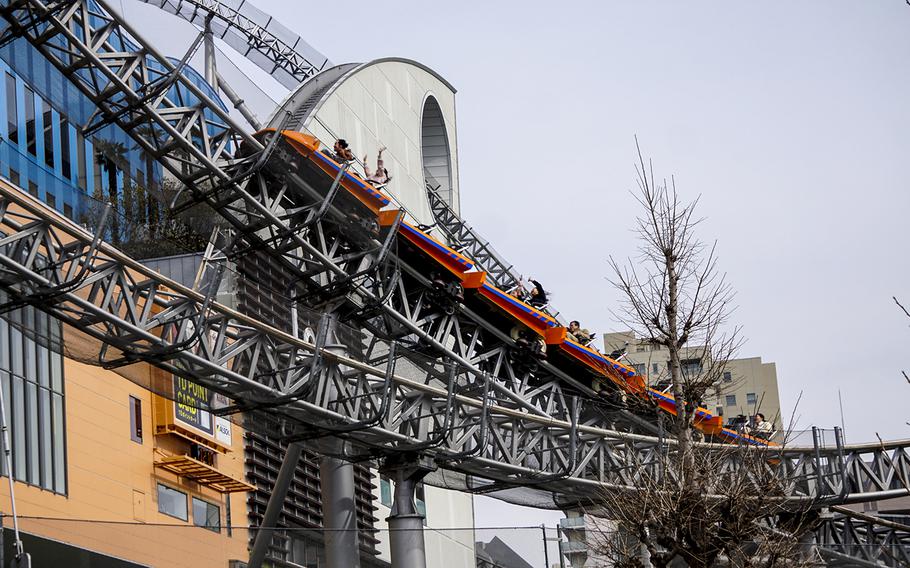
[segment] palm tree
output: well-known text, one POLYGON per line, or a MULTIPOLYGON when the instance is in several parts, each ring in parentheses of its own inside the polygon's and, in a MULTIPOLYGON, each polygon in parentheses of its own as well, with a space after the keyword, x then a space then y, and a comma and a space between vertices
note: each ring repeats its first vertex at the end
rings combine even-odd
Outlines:
POLYGON ((97 138, 92 141, 96 152, 96 161, 108 177, 108 185, 109 201, 113 209, 111 239, 116 246, 120 242, 119 195, 119 190, 117 186, 117 172, 118 166, 126 163, 127 148, 123 143, 110 141, 105 139, 97 138))
MULTIPOLYGON (((161 217, 159 208, 162 202, 158 195, 161 189, 157 187, 158 183, 153 180, 152 156, 138 143, 132 147, 140 152, 140 162, 148 165, 145 172, 145 187, 138 186, 139 215, 144 217, 144 221, 147 222, 149 235, 153 236, 157 233, 159 221, 161 217)), ((160 139, 163 135, 161 129, 149 124, 138 126, 134 131, 148 141, 156 148, 160 146, 160 139)))

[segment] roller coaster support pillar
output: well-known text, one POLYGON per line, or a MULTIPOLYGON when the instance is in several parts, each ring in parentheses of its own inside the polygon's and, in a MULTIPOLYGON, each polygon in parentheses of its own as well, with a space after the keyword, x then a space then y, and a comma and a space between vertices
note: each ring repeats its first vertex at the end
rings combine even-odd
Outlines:
MULTIPOLYGON (((329 437, 320 441, 321 452, 320 475, 323 499, 323 526, 327 568, 360 568, 360 551, 356 517, 354 467, 352 463, 339 456, 344 456, 345 442, 341 438, 329 437)), ((325 333, 326 349, 341 355, 347 355, 343 342, 338 336, 337 321, 328 308, 319 323, 321 333, 325 333)))
POLYGON ((425 515, 416 508, 416 490, 419 482, 429 473, 435 469, 434 463, 426 458, 411 457, 388 461, 382 470, 391 477, 395 483, 393 503, 388 521, 391 562, 392 568, 427 568, 424 533, 424 525, 425 515))
POLYGON ((288 445, 275 484, 272 489, 263 519, 257 532, 247 568, 261 568, 277 525, 281 511, 303 449, 302 444, 297 441, 288 445))
POLYGON ((804 513, 812 521, 804 520, 803 522, 812 528, 803 527, 803 533, 796 535, 799 540, 801 552, 801 566, 812 567, 822 567, 827 566, 826 562, 822 559, 821 553, 814 529, 818 524, 819 519, 832 516, 830 512, 826 507, 820 511, 811 511, 804 513))
POLYGON ((321 458, 320 473, 323 502, 323 520, 326 561, 327 568, 360 568, 360 561, 355 502, 354 467, 352 463, 334 456, 343 454, 344 441, 338 438, 324 440, 325 455, 321 458))
POLYGON ((216 56, 214 40, 214 35, 211 26, 211 16, 205 20, 204 37, 204 63, 205 71, 204 73, 206 82, 217 91, 218 87, 218 83, 216 65, 216 56))

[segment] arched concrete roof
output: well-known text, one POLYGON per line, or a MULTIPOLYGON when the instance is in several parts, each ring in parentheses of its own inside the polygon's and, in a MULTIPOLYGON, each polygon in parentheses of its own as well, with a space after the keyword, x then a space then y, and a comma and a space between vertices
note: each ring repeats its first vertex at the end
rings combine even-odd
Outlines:
MULTIPOLYGON (((370 168, 374 169, 377 149, 387 147, 382 157, 393 179, 386 189, 419 223, 430 224, 434 221, 426 198, 424 168, 433 164, 424 163, 425 132, 423 121, 426 101, 431 98, 438 106, 440 112, 432 114, 444 135, 449 162, 447 185, 451 202, 457 211, 459 206, 455 88, 435 71, 418 62, 402 58, 384 58, 365 63, 340 65, 326 70, 303 83, 282 102, 270 121, 270 126, 311 132, 330 145, 336 137, 346 138, 359 159, 368 154, 370 168)), ((432 161, 438 166, 440 158, 438 145, 433 148, 432 161)))

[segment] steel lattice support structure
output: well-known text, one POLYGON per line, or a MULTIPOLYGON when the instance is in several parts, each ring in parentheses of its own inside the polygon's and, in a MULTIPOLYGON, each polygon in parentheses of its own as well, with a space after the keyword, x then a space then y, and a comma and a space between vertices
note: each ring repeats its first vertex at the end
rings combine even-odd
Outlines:
MULTIPOLYGON (((25 37, 99 108, 88 130, 116 123, 184 185, 173 206, 205 202, 224 218, 238 235, 225 252, 232 259, 252 250, 265 251, 300 284, 294 294, 314 306, 341 302, 349 320, 365 331, 361 345, 347 346, 356 357, 342 356, 212 302, 209 297, 157 276, 11 187, 0 187, 0 266, 0 283, 19 301, 34 304, 101 342, 100 362, 111 367, 144 361, 233 398, 241 409, 268 407, 291 423, 346 438, 367 457, 414 451, 431 457, 442 468, 477 477, 472 490, 528 485, 560 494, 567 504, 587 497, 596 486, 635 491, 636 479, 669 446, 658 438, 603 428, 603 424, 635 420, 622 409, 605 413, 576 397, 595 395, 588 384, 545 362, 524 359, 511 339, 477 313, 439 293, 428 279, 394 252, 397 224, 376 230, 344 212, 336 181, 326 195, 305 181, 295 157, 282 150, 275 137, 258 140, 234 123, 225 111, 126 24, 95 0, 52 1, 8 0, 0 3, 0 14, 10 23, 5 39, 25 37)), ((779 450, 765 466, 788 481, 788 500, 799 506, 865 501, 907 494, 910 441, 840 448, 779 450)), ((451 238, 462 241, 499 283, 508 286, 511 269, 452 212, 434 209, 451 238)), ((204 2, 187 2, 200 10, 218 10, 204 2)), ((208 285, 214 291, 218 279, 216 269, 208 285)), ((280 60, 272 44, 265 52, 280 60)))
POLYGON ((870 517, 861 518, 840 514, 824 515, 815 532, 815 538, 822 556, 833 565, 848 565, 885 566, 902 567, 910 565, 910 532, 903 526, 881 519, 870 517))
POLYGON ((487 278, 500 288, 508 291, 519 283, 520 276, 514 271, 513 266, 497 253, 487 241, 478 235, 472 227, 453 210, 451 206, 438 192, 438 187, 427 181, 426 188, 432 214, 436 220, 438 226, 452 242, 460 244, 464 246, 463 252, 477 263, 488 274, 487 278))
MULTIPOLYGON (((295 424, 348 439, 368 455, 378 456, 420 451, 432 456, 440 467, 481 477, 473 489, 484 490, 484 484, 532 485, 564 495, 567 502, 585 498, 596 486, 634 491, 636 478, 671 441, 599 428, 580 420, 565 422, 543 415, 566 402, 525 391, 526 403, 536 409, 535 413, 498 404, 488 382, 479 382, 453 364, 438 361, 421 366, 395 353, 396 345, 371 338, 368 352, 394 364, 382 368, 341 355, 318 345, 301 340, 213 302, 209 297, 170 281, 120 253, 28 195, 0 181, 0 283, 18 302, 34 304, 102 343, 99 363, 110 367, 144 361, 231 397, 241 410, 265 406, 295 424)), ((776 452, 766 465, 789 480, 789 500, 798 505, 863 501, 907 494, 902 481, 910 474, 909 441, 844 447, 840 450, 787 449, 776 452)), ((586 413, 580 402, 572 411, 579 417, 586 413)), ((727 467, 737 467, 733 458, 727 467)))
POLYGON ((331 65, 327 58, 318 53, 301 38, 246 1, 236 2, 229 4, 215 0, 140 0, 204 28, 206 18, 212 18, 211 25, 214 34, 244 56, 252 61, 286 87, 291 89, 331 65))
MULTIPOLYGON (((117 123, 185 185, 186 191, 176 199, 182 203, 207 202, 241 235, 229 254, 236 255, 253 248, 266 248, 278 261, 297 273, 299 280, 318 284, 323 290, 321 301, 327 300, 326 294, 345 295, 357 306, 376 306, 398 323, 420 334, 420 330, 407 316, 387 306, 365 281, 384 258, 380 244, 364 239, 354 245, 360 252, 350 253, 351 243, 343 242, 338 226, 349 228, 350 221, 345 214, 333 209, 336 227, 332 229, 321 216, 327 212, 321 208, 315 219, 300 207, 307 202, 316 207, 324 199, 293 172, 292 159, 261 144, 246 133, 160 54, 140 41, 136 32, 114 17, 95 8, 94 0, 45 4, 37 0, 11 1, 0 12, 11 24, 10 33, 23 35, 78 86, 100 108, 99 120, 117 123), (150 84, 163 81, 179 85, 198 99, 193 106, 182 106, 168 96, 174 89, 159 89, 153 98, 143 96, 150 84), (243 158, 235 159, 232 152, 242 144, 245 149, 243 158), (285 172, 280 176, 271 175, 266 167, 271 161, 273 171, 285 172)), ((485 374, 439 342, 429 339, 436 352, 468 367, 478 379, 485 374)), ((515 404, 532 410, 520 399, 515 404)))

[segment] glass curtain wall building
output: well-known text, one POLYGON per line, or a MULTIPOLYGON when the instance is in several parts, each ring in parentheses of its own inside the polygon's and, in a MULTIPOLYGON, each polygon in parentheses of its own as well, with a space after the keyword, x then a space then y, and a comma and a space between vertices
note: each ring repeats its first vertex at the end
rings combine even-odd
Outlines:
MULTIPOLYGON (((140 149, 128 135, 115 125, 108 125, 86 138, 81 128, 93 115, 95 107, 75 86, 21 38, 0 49, 0 76, 4 77, 0 95, 0 174, 70 219, 86 223, 85 211, 93 204, 112 203, 118 216, 138 215, 148 223, 154 220, 144 213, 150 206, 131 198, 163 182, 163 167, 140 149)), ((63 358, 60 352, 61 323, 30 306, 6 313, 0 321, 0 373, 14 458, 12 467, 14 479, 60 494, 67 494, 63 358)), ((185 74, 217 101, 217 96, 196 71, 186 68, 185 74)), ((191 105, 196 103, 188 93, 173 93, 175 98, 191 105)), ((0 292, 0 305, 10 299, 0 292)))
MULTIPOLYGON (((0 106, 3 142, 0 146, 0 174, 73 220, 79 221, 91 203, 108 202, 123 216, 148 220, 142 197, 148 190, 159 188, 164 176, 162 165, 144 151, 119 127, 109 124, 86 138, 82 130, 93 118, 96 108, 75 86, 24 40, 17 40, 0 49, 0 71, 5 79, 0 94, 0 106)), ((223 108, 227 109, 216 93, 193 68, 187 67, 182 72, 223 108)), ((198 102, 191 93, 173 86, 169 97, 187 106, 193 106, 198 102)), ((112 42, 127 40, 111 38, 112 42)))
MULTIPOLYGON (((121 128, 110 124, 94 132, 85 127, 97 120, 96 107, 64 76, 23 39, 0 48, 0 72, 4 81, 0 89, 0 175, 69 218, 96 233, 100 207, 107 203, 114 206, 103 237, 135 258, 141 258, 127 249, 128 224, 153 227, 157 220, 165 220, 165 203, 154 204, 160 211, 152 212, 152 193, 162 197, 171 182, 161 163, 141 149, 121 128)), ((60 323, 32 308, 22 308, 0 318, 0 381, 10 413, 14 479, 67 498, 67 507, 76 507, 83 491, 77 464, 84 426, 73 419, 67 431, 65 420, 82 397, 112 398, 110 393, 86 392, 84 375, 108 371, 79 368, 60 354, 60 323), (67 468, 66 444, 74 449, 67 468), (71 392, 65 399, 67 379, 71 392), (35 329, 25 336, 26 327, 35 329)), ((286 501, 281 523, 294 527, 288 534, 278 536, 269 556, 304 566, 317 566, 324 555, 318 457, 308 453, 298 466, 292 491, 297 496, 286 501)), ((160 470, 155 470, 151 489, 138 482, 132 489, 143 496, 131 495, 134 520, 137 510, 163 515, 170 521, 202 528, 206 536, 230 534, 231 498, 194 493, 192 488, 170 479, 159 479, 160 470)), ((243 446, 244 476, 259 487, 248 493, 246 517, 235 508, 233 516, 255 524, 261 521, 273 477, 280 464, 281 447, 277 440, 249 432, 236 443, 243 446)), ((388 565, 377 559, 374 511, 370 470, 361 464, 356 469, 357 512, 364 566, 388 565)), ((129 392, 129 412, 122 415, 124 433, 142 448, 142 393, 129 392)), ((182 72, 211 99, 227 110, 217 94, 194 69, 187 67, 182 72)), ((168 97, 179 105, 194 106, 199 102, 189 93, 172 86, 168 97)), ((166 257, 148 262, 163 274, 174 275, 166 257)), ((244 549, 249 532, 236 531, 244 549)), ((111 483, 129 474, 120 470, 111 476, 111 483)), ((159 438, 152 422, 153 443, 158 451, 159 438)), ((160 256, 161 245, 143 249, 160 256)), ((156 244, 154 229, 145 239, 156 244)), ((128 41, 111 35, 108 42, 128 41)), ((209 116, 210 129, 220 126, 209 116)), ((116 386, 119 378, 112 376, 109 384, 116 386)), ((161 447, 173 446, 172 441, 164 440, 161 447)))

